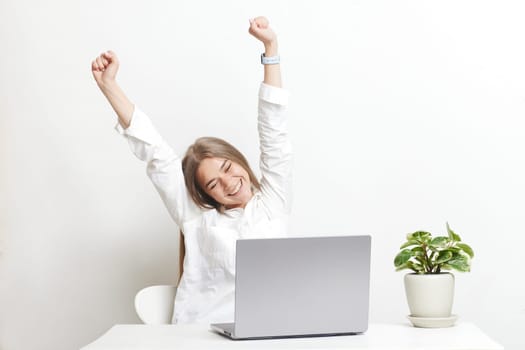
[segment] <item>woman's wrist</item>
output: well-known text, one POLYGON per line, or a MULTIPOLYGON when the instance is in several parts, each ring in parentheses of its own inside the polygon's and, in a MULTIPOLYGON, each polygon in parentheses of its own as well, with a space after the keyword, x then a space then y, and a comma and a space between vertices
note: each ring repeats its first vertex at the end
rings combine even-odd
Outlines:
POLYGON ((277 39, 275 39, 267 43, 266 41, 264 44, 265 48, 265 55, 266 57, 270 57, 278 55, 278 44, 277 39))
POLYGON ((114 90, 119 87, 115 79, 110 79, 112 80, 109 80, 97 82, 99 87, 102 91, 109 91, 114 90))

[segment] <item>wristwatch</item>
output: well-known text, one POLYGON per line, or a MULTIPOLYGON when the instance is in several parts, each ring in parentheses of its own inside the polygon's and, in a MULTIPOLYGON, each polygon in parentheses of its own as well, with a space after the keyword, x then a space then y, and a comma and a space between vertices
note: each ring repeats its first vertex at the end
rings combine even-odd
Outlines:
POLYGON ((280 56, 278 55, 276 56, 266 57, 264 53, 262 53, 261 56, 261 64, 265 65, 270 64, 279 64, 280 62, 280 56))

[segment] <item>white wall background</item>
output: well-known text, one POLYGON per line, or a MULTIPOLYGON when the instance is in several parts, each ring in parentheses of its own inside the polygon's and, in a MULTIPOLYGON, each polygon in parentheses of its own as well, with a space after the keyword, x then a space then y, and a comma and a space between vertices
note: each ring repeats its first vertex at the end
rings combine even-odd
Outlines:
POLYGON ((116 323, 138 323, 132 304, 135 293, 144 286, 176 282, 178 267, 178 232, 145 174, 144 165, 129 152, 126 142, 114 132, 115 116, 90 76, 90 61, 103 50, 114 49, 122 59, 119 80, 131 99, 152 117, 166 139, 181 153, 197 136, 214 135, 228 139, 244 151, 253 164, 257 165, 256 94, 263 70, 258 61, 262 46, 247 34, 248 18, 261 14, 268 16, 280 38, 284 83, 291 91, 290 124, 295 150, 295 201, 292 224, 294 234, 372 234, 371 322, 408 322, 401 273, 394 272, 392 260, 406 233, 421 229, 444 235, 446 220, 477 252, 471 274, 457 274, 454 312, 464 321, 472 321, 508 349, 525 348, 525 293, 523 253, 525 218, 525 3, 518 1, 130 1, 3 0, 0 4, 0 108, 1 122, 0 350, 76 349, 92 341, 116 323))

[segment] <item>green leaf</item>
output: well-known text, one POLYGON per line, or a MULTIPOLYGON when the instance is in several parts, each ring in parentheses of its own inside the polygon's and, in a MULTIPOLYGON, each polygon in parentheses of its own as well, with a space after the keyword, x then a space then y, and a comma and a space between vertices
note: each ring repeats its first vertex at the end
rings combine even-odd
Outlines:
POLYGON ((414 240, 418 242, 419 243, 427 243, 430 241, 431 237, 431 233, 423 231, 417 231, 413 233, 412 233, 407 236, 407 240, 414 240))
POLYGON ((417 263, 415 263, 411 261, 407 261, 406 263, 396 268, 396 271, 399 271, 405 269, 410 269, 415 272, 418 273, 424 269, 417 263))
POLYGON ((427 264, 425 258, 422 256, 416 256, 415 259, 417 262, 423 266, 426 266, 427 264))
POLYGON ((453 261, 449 261, 448 264, 451 268, 461 272, 470 272, 470 266, 467 264, 463 262, 453 261))
POLYGON ((417 263, 412 263, 411 265, 411 269, 415 271, 416 272, 420 273, 424 272, 425 269, 424 268, 421 264, 417 263))
POLYGON ((439 252, 439 248, 429 245, 428 246, 427 248, 434 253, 435 253, 439 252))
POLYGON ((435 260, 435 264, 441 264, 448 261, 448 260, 452 259, 453 255, 452 251, 448 250, 443 250, 442 252, 441 250, 435 260))
POLYGON ((406 269, 411 269, 415 272, 417 271, 413 269, 411 261, 407 261, 406 263, 396 267, 396 271, 400 271, 406 269))
POLYGON ((418 242, 414 240, 410 240, 404 243, 404 244, 400 246, 400 250, 401 249, 414 245, 419 245, 419 242, 418 242))
POLYGON ((408 261, 407 263, 402 265, 395 269, 398 271, 405 269, 410 269, 415 272, 417 273, 421 273, 424 272, 424 269, 420 264, 412 262, 413 261, 408 261))
POLYGON ((416 257, 417 256, 425 256, 426 254, 425 248, 418 246, 411 249, 412 255, 412 256, 416 257))
POLYGON ((449 265, 446 263, 440 265, 441 270, 453 270, 453 268, 449 265))
POLYGON ((434 238, 430 241, 429 245, 434 248, 445 248, 450 241, 451 240, 447 237, 443 236, 439 236, 434 238))
POLYGON ((460 236, 455 233, 450 227, 447 221, 447 225, 446 223, 448 234, 450 239, 456 242, 462 241, 461 240, 460 236))
POLYGON ((396 268, 401 266, 407 263, 410 258, 412 257, 412 253, 410 249, 405 249, 403 250, 397 254, 394 260, 394 264, 396 268))
POLYGON ((462 250, 464 252, 469 255, 470 258, 472 258, 474 257, 474 253, 471 247, 468 245, 464 243, 457 243, 456 246, 462 250))
POLYGON ((470 270, 470 261, 468 256, 460 255, 457 256, 447 262, 447 265, 456 270, 462 272, 469 272, 470 270))

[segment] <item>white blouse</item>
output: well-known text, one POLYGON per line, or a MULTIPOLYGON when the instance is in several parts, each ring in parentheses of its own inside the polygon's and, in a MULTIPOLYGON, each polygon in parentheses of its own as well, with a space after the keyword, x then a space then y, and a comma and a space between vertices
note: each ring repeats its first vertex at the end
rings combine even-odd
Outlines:
POLYGON ((159 134, 148 117, 136 107, 129 127, 125 130, 117 123, 116 130, 128 140, 131 150, 141 160, 147 162, 147 173, 160 195, 172 218, 183 232, 185 247, 184 271, 179 284, 174 304, 173 323, 189 323, 232 322, 234 318, 235 266, 235 248, 237 239, 272 237, 282 237, 287 235, 287 218, 290 210, 291 194, 292 151, 287 129, 286 110, 289 91, 261 83, 259 91, 258 128, 260 147, 261 190, 256 192, 244 209, 240 208, 229 209, 222 214, 214 209, 201 209, 193 202, 186 189, 180 158, 159 134))

